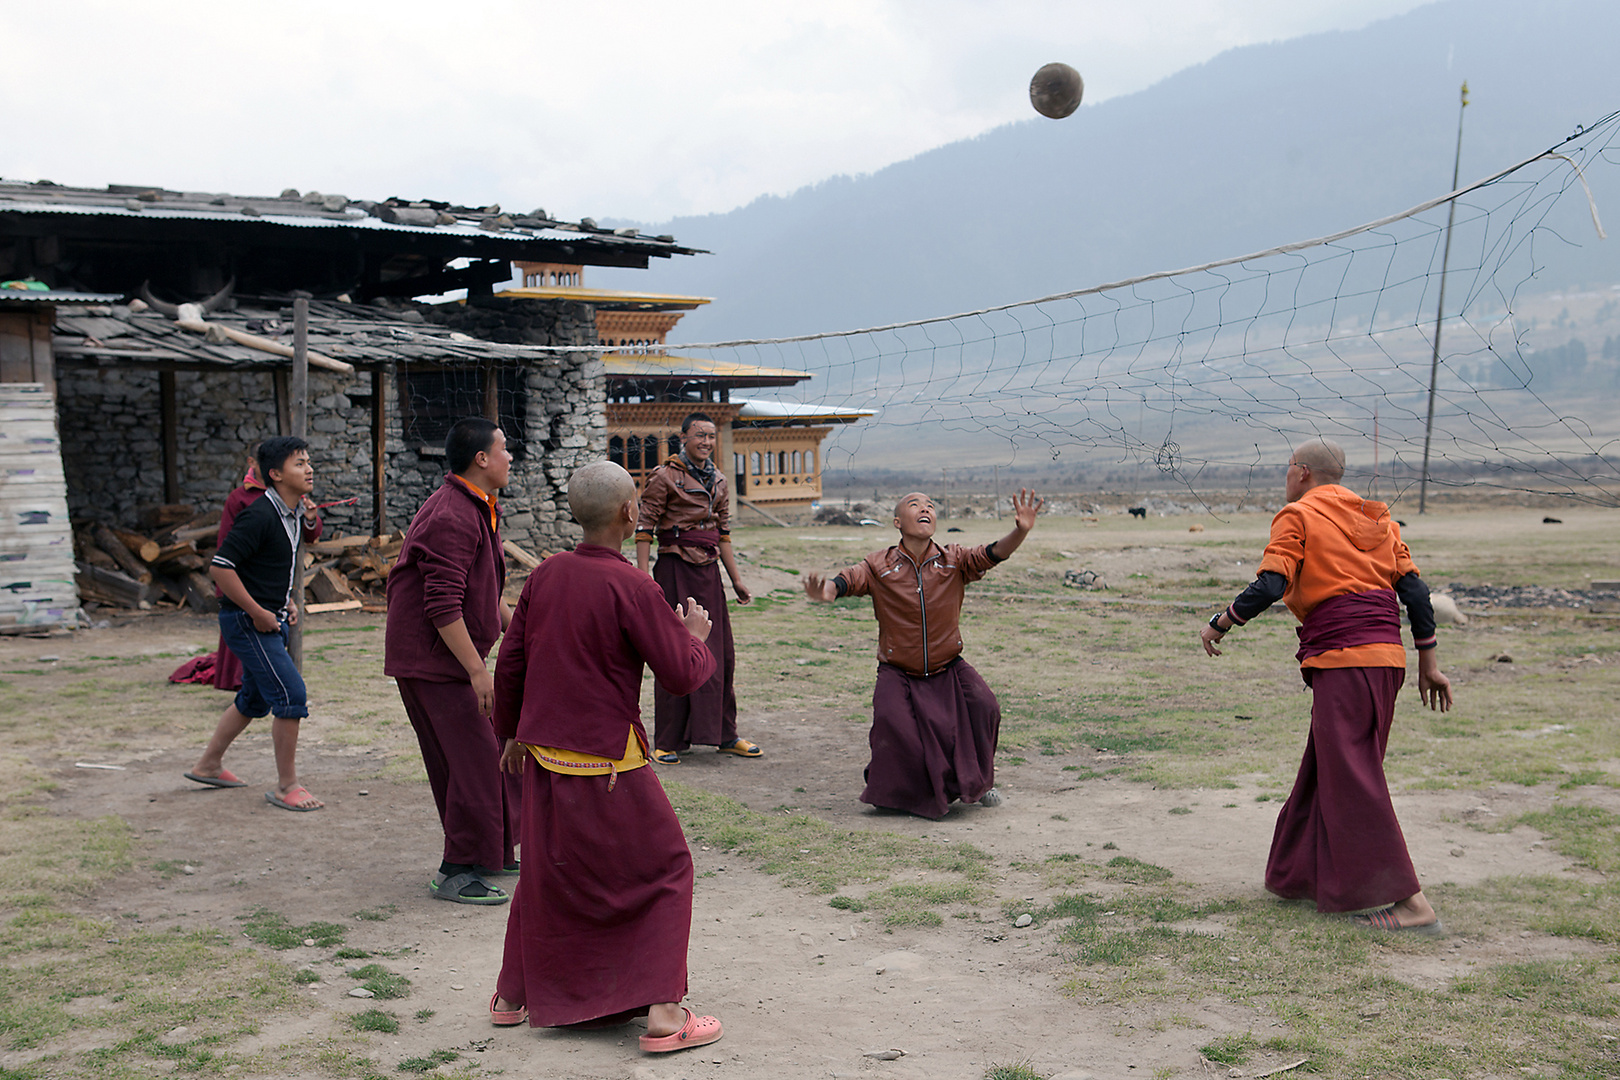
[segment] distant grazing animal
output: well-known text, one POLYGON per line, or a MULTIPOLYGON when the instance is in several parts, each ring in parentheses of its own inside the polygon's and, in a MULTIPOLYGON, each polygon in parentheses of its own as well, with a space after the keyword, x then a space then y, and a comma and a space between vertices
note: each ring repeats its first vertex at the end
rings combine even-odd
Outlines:
POLYGON ((1131 516, 1145 519, 1147 512, 1146 507, 1135 507, 1129 508, 1128 512, 1131 516))
POLYGON ((948 527, 947 532, 950 533, 959 533, 963 531, 960 527, 948 527))
POLYGON ((1547 516, 1543 518, 1543 524, 1558 524, 1562 523, 1561 519, 1553 517, 1547 516))
POLYGON ((1187 529, 1191 533, 1200 533, 1205 531, 1205 526, 1200 523, 1195 523, 1187 529))

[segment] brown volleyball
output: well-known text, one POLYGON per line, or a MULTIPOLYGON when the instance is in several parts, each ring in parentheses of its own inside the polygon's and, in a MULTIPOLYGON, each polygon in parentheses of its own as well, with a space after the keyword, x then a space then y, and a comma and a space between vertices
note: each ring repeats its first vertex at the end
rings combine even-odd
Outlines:
POLYGON ((1054 62, 1042 66, 1032 78, 1029 91, 1031 103, 1037 112, 1051 119, 1063 119, 1074 113, 1081 103, 1084 87, 1082 78, 1076 69, 1066 63, 1054 62))

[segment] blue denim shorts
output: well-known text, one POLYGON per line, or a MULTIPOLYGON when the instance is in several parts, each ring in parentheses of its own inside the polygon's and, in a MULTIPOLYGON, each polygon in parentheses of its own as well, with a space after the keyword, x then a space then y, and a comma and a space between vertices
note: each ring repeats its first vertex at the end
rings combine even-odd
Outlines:
POLYGON ((233 607, 222 607, 218 615, 223 641, 239 659, 243 669, 242 683, 235 700, 236 707, 245 717, 258 718, 270 713, 279 718, 301 719, 308 716, 306 686, 287 650, 287 623, 282 619, 276 632, 257 631, 250 614, 233 607))

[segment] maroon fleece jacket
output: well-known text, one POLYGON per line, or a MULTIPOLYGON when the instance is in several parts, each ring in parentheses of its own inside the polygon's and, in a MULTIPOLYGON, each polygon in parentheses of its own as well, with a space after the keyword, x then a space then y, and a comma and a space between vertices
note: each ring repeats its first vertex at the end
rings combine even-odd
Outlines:
POLYGON ((403 547, 386 583, 388 610, 385 639, 385 675, 439 682, 470 682, 469 676, 438 633, 438 629, 462 618, 479 655, 485 659, 501 632, 500 603, 505 576, 505 558, 498 532, 492 527, 487 506, 448 474, 442 486, 425 500, 408 529, 403 547))

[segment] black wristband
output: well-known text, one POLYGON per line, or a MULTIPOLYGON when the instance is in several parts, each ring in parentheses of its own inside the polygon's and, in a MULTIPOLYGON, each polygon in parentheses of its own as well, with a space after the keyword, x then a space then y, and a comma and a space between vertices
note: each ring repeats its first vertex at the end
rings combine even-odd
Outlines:
POLYGON ((1215 614, 1209 621, 1209 626, 1218 633, 1223 634, 1229 631, 1218 626, 1218 621, 1225 612, 1223 610, 1215 614))

